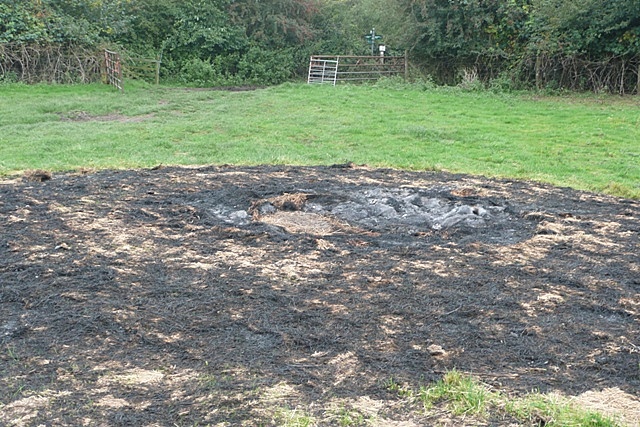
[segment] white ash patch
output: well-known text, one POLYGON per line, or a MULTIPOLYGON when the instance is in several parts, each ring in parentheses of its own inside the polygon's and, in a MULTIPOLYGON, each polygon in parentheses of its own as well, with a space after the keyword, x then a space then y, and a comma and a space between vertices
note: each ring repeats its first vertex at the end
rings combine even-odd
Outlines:
POLYGON ((245 225, 252 221, 249 214, 246 210, 238 209, 234 207, 222 206, 220 205, 209 209, 208 213, 217 219, 227 224, 240 225, 245 225))
POLYGON ((477 228, 489 226, 492 222, 504 220, 507 215, 503 206, 488 206, 481 203, 470 205, 460 201, 454 201, 441 197, 435 197, 413 189, 396 189, 372 188, 357 192, 353 192, 343 195, 347 199, 333 204, 324 202, 321 197, 319 201, 308 202, 303 210, 314 213, 330 215, 353 224, 373 229, 392 224, 408 226, 417 230, 431 229, 436 230, 442 230, 457 226, 477 228))

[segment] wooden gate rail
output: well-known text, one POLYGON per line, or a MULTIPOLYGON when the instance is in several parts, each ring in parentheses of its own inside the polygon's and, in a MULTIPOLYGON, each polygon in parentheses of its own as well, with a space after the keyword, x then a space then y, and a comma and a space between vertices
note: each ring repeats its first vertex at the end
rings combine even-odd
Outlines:
POLYGON ((162 53, 155 58, 142 57, 128 52, 124 52, 123 57, 123 73, 125 78, 129 79, 149 81, 153 81, 158 85, 160 81, 160 69, 162 61, 162 53))

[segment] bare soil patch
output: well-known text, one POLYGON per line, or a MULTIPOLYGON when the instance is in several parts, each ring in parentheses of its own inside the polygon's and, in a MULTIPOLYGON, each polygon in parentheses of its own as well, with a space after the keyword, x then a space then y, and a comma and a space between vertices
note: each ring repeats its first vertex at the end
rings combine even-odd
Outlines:
MULTIPOLYGON (((446 174, 348 167, 210 167, 55 174, 49 179, 0 182, 0 425, 67 426, 280 425, 304 415, 316 425, 337 425, 345 414, 367 425, 482 425, 480 420, 451 420, 440 414, 429 414, 387 389, 388 380, 414 387, 440 378, 449 368, 469 372, 498 389, 515 395, 537 390, 581 397, 583 403, 603 401, 596 396, 618 396, 607 406, 629 425, 638 425, 640 378, 640 203, 540 184, 446 174)), ((491 420, 491 425, 513 425, 513 420, 491 420)))
POLYGON ((60 121, 83 122, 95 121, 98 122, 110 122, 133 123, 142 122, 153 118, 155 114, 147 114, 135 116, 128 116, 118 113, 114 113, 103 115, 93 115, 83 111, 74 111, 63 114, 60 114, 60 121))
POLYGON ((200 87, 196 87, 190 88, 186 87, 182 87, 176 90, 199 92, 212 91, 218 91, 239 92, 259 90, 265 88, 265 86, 253 85, 245 85, 241 86, 232 86, 200 87))

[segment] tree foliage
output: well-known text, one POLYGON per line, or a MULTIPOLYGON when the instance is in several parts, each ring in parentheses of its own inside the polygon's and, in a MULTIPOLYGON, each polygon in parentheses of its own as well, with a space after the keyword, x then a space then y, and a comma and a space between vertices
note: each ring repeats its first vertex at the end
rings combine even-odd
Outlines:
POLYGON ((474 67, 485 79, 494 78, 500 73, 523 85, 534 84, 540 87, 567 87, 573 89, 617 90, 622 93, 637 89, 640 70, 640 4, 635 0, 577 0, 570 2, 563 0, 401 0, 411 24, 411 33, 407 39, 414 54, 432 67, 434 72, 444 81, 455 82, 460 69, 474 67))
POLYGON ((604 55, 635 55, 640 54, 640 5, 637 1, 623 0, 582 0, 578 2, 569 2, 557 0, 535 0, 532 16, 532 32, 537 38, 537 42, 545 42, 550 54, 558 52, 566 54, 590 55, 596 57, 604 55))
POLYGON ((17 2, 10 0, 0 0, 0 43, 44 43, 49 42, 65 43, 74 38, 89 42, 82 27, 87 23, 83 20, 72 21, 70 16, 61 14, 46 0, 27 0, 23 2, 17 2))
POLYGON ((316 30, 312 24, 313 17, 319 13, 319 3, 315 0, 273 0, 268 2, 257 0, 239 0, 231 3, 229 9, 232 20, 235 24, 244 28, 246 36, 264 46, 279 48, 307 42, 316 36, 316 30))
POLYGON ((85 48, 103 45, 116 45, 147 56, 163 55, 165 75, 186 80, 192 79, 210 84, 243 80, 277 82, 302 73, 309 54, 367 54, 369 47, 363 37, 372 28, 383 35, 389 53, 409 50, 414 61, 443 83, 457 83, 464 70, 474 69, 481 81, 500 80, 511 85, 618 91, 624 93, 635 91, 640 84, 640 3, 635 0, 428 0, 30 0, 0 0, 0 43, 80 45, 85 48))

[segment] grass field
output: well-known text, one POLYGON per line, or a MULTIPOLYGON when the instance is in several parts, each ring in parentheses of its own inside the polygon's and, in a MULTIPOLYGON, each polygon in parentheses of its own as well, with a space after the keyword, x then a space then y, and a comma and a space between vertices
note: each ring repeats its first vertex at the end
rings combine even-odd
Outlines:
POLYGON ((393 85, 320 87, 301 84, 286 84, 281 86, 251 91, 217 91, 131 85, 123 95, 104 85, 70 86, 41 86, 3 85, 0 92, 0 175, 13 175, 32 168, 55 171, 85 168, 138 168, 158 165, 227 164, 267 164, 316 165, 350 162, 372 166, 427 170, 437 170, 539 181, 631 198, 640 198, 640 99, 603 96, 542 97, 529 94, 495 94, 488 92, 467 92, 457 89, 429 89, 393 85))
MULTIPOLYGON (((525 365, 498 365, 500 382, 546 370, 550 359, 554 383, 569 386, 587 368, 567 363, 554 343, 595 342, 587 355, 578 353, 575 359, 597 358, 605 362, 601 377, 631 385, 637 377, 636 345, 623 346, 636 330, 630 315, 633 309, 633 244, 633 202, 617 199, 616 219, 605 214, 568 221, 556 205, 517 216, 519 222, 542 218, 533 238, 517 244, 494 245, 468 240, 442 248, 434 244, 416 257, 416 248, 438 234, 407 232, 397 246, 384 248, 388 237, 353 240, 353 230, 311 239, 304 233, 289 233, 286 242, 255 232, 235 236, 235 251, 215 247, 230 239, 228 228, 199 222, 201 211, 183 201, 159 202, 194 187, 195 175, 133 178, 134 171, 117 186, 96 183, 50 187, 15 181, 27 196, 7 191, 0 204, 4 208, 5 258, 0 274, 26 297, 10 301, 22 310, 23 301, 37 301, 30 309, 47 326, 40 329, 11 320, 3 323, 4 334, 0 368, 0 421, 26 419, 24 401, 44 420, 51 413, 74 421, 111 416, 149 416, 145 405, 132 409, 127 402, 147 402, 150 389, 175 391, 169 400, 157 400, 155 409, 177 421, 174 425, 199 425, 201 414, 240 421, 259 414, 265 425, 298 426, 331 425, 385 425, 393 417, 437 420, 436 425, 485 425, 616 426, 624 424, 555 393, 509 394, 455 369, 444 372, 441 380, 426 385, 416 375, 412 386, 391 375, 382 383, 372 376, 383 373, 369 368, 383 354, 410 374, 423 367, 402 361, 441 354, 399 336, 416 329, 412 319, 428 319, 480 331, 461 336, 486 337, 480 350, 516 345, 525 356, 536 353, 525 365), (386 409, 368 413, 353 396, 332 394, 344 385, 335 382, 323 392, 321 405, 294 389, 303 369, 317 369, 323 380, 346 377, 343 372, 366 372, 364 379, 377 385, 357 391, 359 397, 385 396, 386 409), (307 349, 281 331, 293 320, 313 333, 320 331, 338 348, 301 357, 307 349), (212 338, 235 345, 247 337, 235 363, 248 369, 233 371, 226 360, 222 369, 209 361, 223 345, 212 345, 212 338), (207 355, 180 359, 182 366, 138 354, 140 349, 171 358, 179 344, 207 355), (437 308, 439 299, 452 301, 457 281, 467 307, 437 308), (307 255, 313 264, 299 263, 300 276, 278 266, 282 259, 306 260, 307 255), (408 351, 376 346, 371 337, 387 337, 387 343, 413 344, 408 351), (133 309, 127 291, 133 283, 135 298, 145 298, 149 311, 133 309), (115 355, 99 346, 133 334, 115 355), (193 324, 198 327, 170 337, 161 327, 193 324), (39 354, 49 348, 35 341, 36 333, 54 342, 55 357, 39 354), (350 329, 356 340, 329 336, 327 327, 350 329), (245 331, 237 313, 266 322, 245 331), (130 372, 152 373, 156 381, 142 379, 136 390, 130 372), (127 363, 97 371, 98 359, 127 363), (413 296, 432 291, 434 298, 421 306, 413 296), (49 200, 44 207, 31 207, 32 193, 49 200), (354 321, 354 308, 360 308, 372 325, 354 321), (57 347, 59 340, 79 330, 71 346, 57 347), (226 340, 211 318, 219 319, 233 339, 226 340), (97 331, 111 333, 115 334, 94 347, 97 331), (315 302, 335 298, 332 312, 315 302), (67 312, 84 315, 69 328, 67 312), (489 278, 479 275, 484 265, 478 259, 490 263, 489 278), (256 350, 265 352, 263 365, 255 364, 256 350), (231 272, 238 273, 237 281, 218 280, 231 272), (408 295, 406 302, 394 307, 389 301, 408 295), (500 309, 513 310, 511 325, 500 309), (279 336, 290 354, 272 356, 283 348, 279 336), (548 357, 540 369, 530 363, 548 357), (76 405, 65 402, 72 389, 76 405), (437 266, 446 266, 448 273, 440 277, 437 266), (405 261, 405 246, 415 251, 405 261), (116 400, 109 390, 124 390, 116 400), (129 321, 137 328, 120 327, 129 321)), ((640 200, 640 98, 584 95, 552 96, 465 91, 455 88, 431 88, 387 82, 374 86, 315 86, 291 84, 256 90, 207 90, 131 85, 123 95, 104 85, 66 86, 0 85, 0 179, 32 170, 123 169, 171 165, 234 164, 328 165, 352 162, 371 166, 418 170, 436 170, 537 181, 640 200)), ((215 205, 211 189, 223 179, 218 170, 187 202, 215 205)), ((227 197, 236 210, 239 198, 254 189, 239 187, 227 197)), ((474 187, 466 185, 448 193, 463 201, 474 187)), ((450 349, 463 348, 454 334, 442 334, 450 349)), ((539 196, 541 187, 530 187, 526 205, 539 196)), ((245 174, 264 185, 268 172, 245 174)), ((514 202, 513 182, 501 189, 514 202)), ((378 181, 400 171, 376 171, 378 181)), ((264 195, 285 188, 279 179, 264 195)), ((564 196, 547 196, 565 208, 564 196)), ((300 183, 309 181, 309 174, 299 174, 300 183)), ((332 178, 340 169, 327 168, 332 178)))

